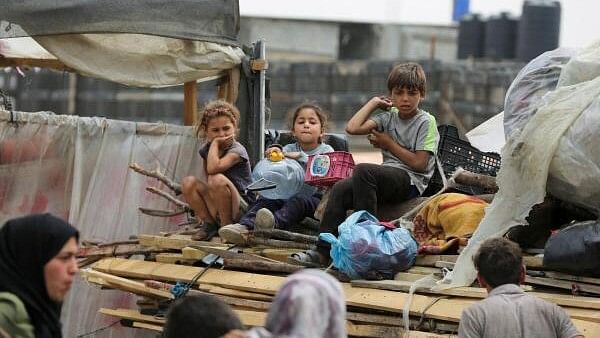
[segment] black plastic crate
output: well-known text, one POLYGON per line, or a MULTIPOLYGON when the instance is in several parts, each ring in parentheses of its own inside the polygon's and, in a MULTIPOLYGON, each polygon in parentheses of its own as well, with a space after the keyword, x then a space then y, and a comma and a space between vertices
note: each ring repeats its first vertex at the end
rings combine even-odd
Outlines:
MULTIPOLYGON (((438 158, 444 171, 446 178, 449 178, 456 170, 459 167, 472 172, 491 176, 495 176, 501 165, 501 158, 499 154, 490 152, 489 153, 483 152, 474 147, 468 142, 460 139, 456 127, 449 125, 442 125, 437 128, 440 135, 440 141, 438 147, 438 158)), ((437 166, 425 195, 433 194, 439 190, 443 185, 437 166)), ((480 188, 465 186, 460 186, 455 189, 471 195, 489 193, 480 188)))

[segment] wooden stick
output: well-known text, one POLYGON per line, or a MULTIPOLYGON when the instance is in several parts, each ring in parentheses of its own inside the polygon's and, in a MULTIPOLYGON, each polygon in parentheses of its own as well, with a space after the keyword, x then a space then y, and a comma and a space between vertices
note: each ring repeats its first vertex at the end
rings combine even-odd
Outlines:
POLYGON ((289 241, 285 241, 272 239, 267 239, 256 237, 250 237, 248 240, 251 245, 261 245, 268 246, 276 248, 291 248, 303 250, 315 250, 316 246, 311 244, 305 243, 301 243, 289 241))
POLYGON ((182 189, 180 184, 175 182, 163 174, 158 168, 152 171, 149 171, 143 168, 136 163, 132 163, 129 167, 136 172, 140 173, 140 174, 158 179, 160 181, 172 190, 178 195, 182 193, 182 189))
POLYGON ((280 263, 279 261, 272 259, 260 256, 255 254, 231 251, 223 249, 214 248, 199 246, 195 246, 193 245, 189 247, 208 253, 216 255, 221 257, 225 259, 251 260, 256 261, 258 260, 273 263, 280 263))
POLYGON ((161 190, 155 187, 147 187, 146 190, 150 192, 154 193, 165 198, 178 206, 183 208, 187 210, 191 210, 190 206, 186 203, 161 190))
POLYGON ((486 190, 494 193, 498 191, 498 186, 497 186, 495 177, 489 176, 487 175, 474 173, 466 170, 461 170, 456 173, 453 177, 456 183, 463 185, 473 186, 482 188, 486 190))
POLYGON ((197 110, 197 81, 193 80, 184 83, 184 111, 183 122, 184 126, 190 126, 194 125, 198 117, 197 110))
POLYGON ((271 238, 277 238, 285 240, 311 244, 316 244, 318 239, 316 236, 312 236, 303 234, 296 233, 279 229, 260 230, 256 229, 253 233, 255 237, 259 237, 268 239, 271 238))
POLYGON ((103 247, 119 245, 128 244, 139 244, 139 240, 137 239, 128 239, 130 240, 112 241, 114 242, 100 243, 99 242, 98 247, 103 247))
POLYGON ((247 270, 252 271, 269 272, 292 273, 303 269, 303 267, 296 265, 289 264, 280 262, 275 263, 262 260, 252 260, 233 258, 224 258, 223 266, 226 268, 234 268, 247 270))
POLYGON ((224 244, 211 242, 201 241, 197 241, 191 240, 191 236, 187 235, 177 235, 177 234, 166 237, 165 236, 147 235, 142 234, 138 236, 141 245, 148 246, 154 246, 162 248, 166 248, 180 250, 190 245, 211 247, 229 249, 231 245, 224 244))
POLYGON ((166 252, 170 251, 169 249, 153 247, 146 247, 141 245, 135 244, 122 244, 118 245, 99 247, 82 247, 77 251, 76 257, 80 258, 95 257, 106 257, 129 256, 137 254, 145 254, 161 252, 166 252))
POLYGON ((171 217, 176 216, 182 214, 186 212, 187 211, 183 209, 171 210, 163 210, 147 208, 142 207, 138 207, 138 210, 143 213, 147 215, 159 217, 171 217))

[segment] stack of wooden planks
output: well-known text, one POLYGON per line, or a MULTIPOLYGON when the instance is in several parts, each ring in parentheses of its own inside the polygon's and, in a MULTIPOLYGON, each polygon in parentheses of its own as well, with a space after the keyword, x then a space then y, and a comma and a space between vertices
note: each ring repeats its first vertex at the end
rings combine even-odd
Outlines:
MULTIPOLYGON (((268 242, 249 248, 237 248, 219 243, 192 241, 189 236, 181 235, 163 236, 141 235, 135 244, 129 243, 115 244, 112 257, 105 252, 101 254, 88 248, 88 253, 95 253, 96 263, 81 273, 86 280, 100 286, 134 293, 140 296, 139 309, 102 309, 100 313, 122 319, 122 324, 146 330, 161 331, 165 319, 155 315, 162 301, 174 299, 169 289, 177 282, 196 282, 187 294, 210 293, 232 306, 247 327, 264 325, 271 300, 288 274, 303 268, 287 263, 287 257, 298 250, 293 244, 274 242, 276 247, 267 246, 268 242), (190 266, 200 260, 221 256, 224 269, 190 266), (135 245, 130 249, 137 254, 144 252, 148 260, 136 260, 116 257, 125 255, 121 245, 135 245)), ((418 287, 412 297, 407 293, 414 282, 428 276, 434 279, 440 277, 444 268, 451 268, 458 257, 454 255, 420 256, 415 266, 405 272, 397 274, 394 280, 374 281, 358 280, 342 283, 345 294, 347 307, 347 326, 349 335, 359 337, 397 337, 405 333, 402 312, 406 306, 410 315, 410 337, 455 337, 462 310, 487 295, 485 290, 477 287, 466 287, 435 291, 428 287, 418 287)), ((536 271, 535 277, 529 275, 524 290, 561 306, 569 313, 578 329, 587 337, 600 337, 600 291, 600 279, 577 277, 544 270, 539 257, 526 257, 525 262, 529 269, 536 271), (572 290, 592 296, 574 296, 572 290)), ((89 261, 91 256, 82 253, 80 257, 89 261)))

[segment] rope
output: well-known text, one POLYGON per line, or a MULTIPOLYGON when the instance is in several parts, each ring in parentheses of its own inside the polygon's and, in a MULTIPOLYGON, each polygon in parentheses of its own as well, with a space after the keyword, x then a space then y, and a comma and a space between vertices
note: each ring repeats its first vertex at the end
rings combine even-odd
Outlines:
MULTIPOLYGON (((177 282, 175 286, 171 289, 171 293, 175 296, 175 299, 177 299, 185 296, 190 289, 204 273, 205 273, 219 260, 220 256, 216 255, 215 259, 206 266, 203 270, 196 274, 193 278, 189 283, 177 282)), ((229 251, 234 249, 237 245, 234 245, 227 249, 229 251)))
POLYGON ((108 329, 120 322, 120 319, 104 327, 94 330, 90 332, 81 334, 77 336, 77 338, 86 337, 108 329))
POLYGON ((425 318, 425 315, 428 309, 429 309, 436 303, 440 300, 450 298, 447 296, 440 296, 436 298, 429 304, 424 308, 421 314, 421 316, 415 328, 416 329, 420 328, 425 318))
MULTIPOLYGON (((404 324, 404 330, 401 336, 405 337, 409 337, 410 333, 410 308, 412 300, 414 293, 419 286, 430 286, 436 282, 432 275, 428 275, 424 277, 413 282, 411 286, 408 293, 408 299, 405 301, 402 316, 404 324)), ((422 317, 426 311, 432 304, 430 304, 422 311, 422 317)))

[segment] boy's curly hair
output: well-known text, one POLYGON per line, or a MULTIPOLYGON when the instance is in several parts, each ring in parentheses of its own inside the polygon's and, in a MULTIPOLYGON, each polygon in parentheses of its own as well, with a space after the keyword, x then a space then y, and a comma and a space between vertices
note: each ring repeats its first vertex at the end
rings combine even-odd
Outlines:
POLYGON ((288 114, 288 126, 289 130, 293 130, 295 122, 301 110, 306 109, 310 109, 314 110, 321 124, 322 132, 326 131, 328 127, 328 114, 317 104, 313 102, 305 102, 291 109, 288 114))
POLYGON ((197 137, 204 138, 206 134, 208 123, 211 119, 222 116, 225 116, 231 119, 232 123, 233 123, 237 133, 238 129, 238 125, 240 117, 240 113, 237 107, 230 103, 223 100, 216 100, 208 102, 200 111, 199 114, 199 118, 195 125, 195 130, 197 137))
POLYGON ((422 66, 417 63, 410 62, 408 63, 398 64, 390 71, 387 82, 387 87, 390 93, 396 88, 401 88, 405 87, 410 90, 418 90, 424 98, 426 91, 426 76, 422 66))

